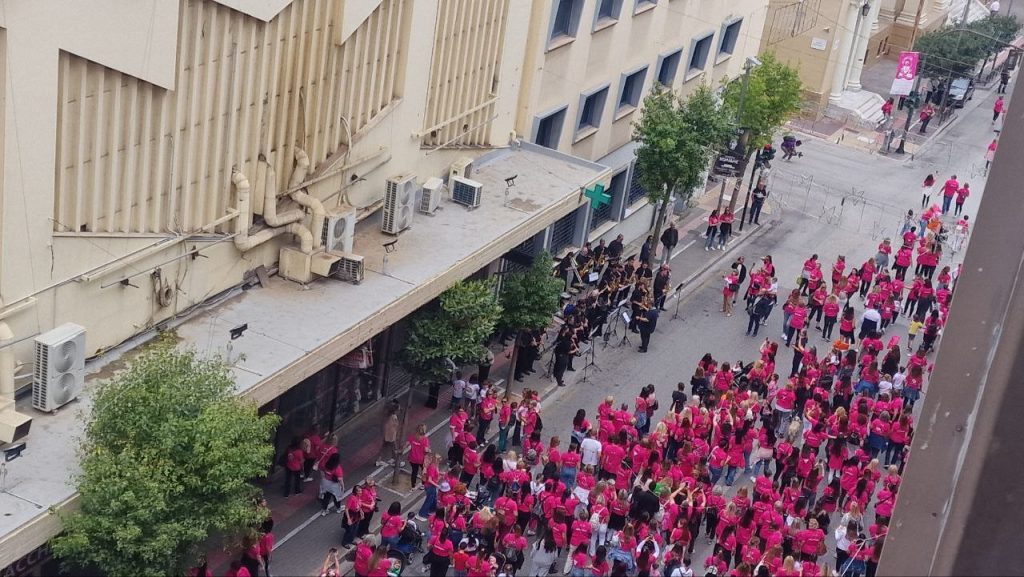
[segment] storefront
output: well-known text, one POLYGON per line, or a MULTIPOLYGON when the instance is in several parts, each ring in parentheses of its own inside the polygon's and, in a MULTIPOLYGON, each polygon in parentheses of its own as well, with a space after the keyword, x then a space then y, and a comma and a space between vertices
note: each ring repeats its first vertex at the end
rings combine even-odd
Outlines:
POLYGON ((328 365, 261 409, 262 414, 273 412, 279 414, 282 420, 275 438, 275 454, 282 455, 294 437, 300 437, 312 429, 324 433, 336 430, 386 397, 389 391, 387 364, 384 360, 390 329, 369 340, 343 357, 328 365))

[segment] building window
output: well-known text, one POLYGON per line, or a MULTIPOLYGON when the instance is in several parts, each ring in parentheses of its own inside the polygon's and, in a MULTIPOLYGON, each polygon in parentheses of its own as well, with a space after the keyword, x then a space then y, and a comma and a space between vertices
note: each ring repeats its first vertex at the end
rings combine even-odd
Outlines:
POLYGON ((600 126, 609 88, 606 85, 588 92, 581 94, 580 101, 576 132, 577 138, 581 138, 592 133, 600 126))
POLYGON ((630 181, 627 202, 627 206, 631 206, 647 196, 647 192, 640 182, 640 171, 634 162, 630 181))
POLYGON ((606 193, 610 195, 611 199, 609 203, 596 209, 592 209, 592 213, 590 225, 590 230, 593 231, 605 223, 617 218, 621 211, 622 199, 625 187, 627 173, 625 169, 613 175, 606 193))
POLYGON ((713 34, 709 34, 701 38, 693 41, 688 67, 688 76, 692 76, 703 71, 705 69, 710 51, 711 44, 713 39, 713 34))
POLYGON ((550 43, 559 43, 566 40, 575 38, 577 32, 582 6, 584 0, 555 0, 553 3, 553 11, 551 28, 551 32, 549 38, 550 43))
POLYGON ((620 89, 617 107, 617 115, 624 115, 633 110, 638 106, 640 101, 647 70, 647 65, 637 70, 622 75, 622 79, 620 83, 620 89))
POLYGON ((635 0, 634 14, 638 14, 652 8, 656 6, 658 0, 635 0))
POLYGON ((538 117, 538 120, 535 122, 534 141, 538 145, 554 149, 558 148, 566 111, 566 107, 561 108, 546 115, 538 117))
POLYGON ((558 220, 552 225, 550 245, 549 249, 551 253, 557 256, 565 249, 575 244, 577 216, 578 210, 574 210, 558 220))
POLYGON ((621 12, 622 0, 597 0, 597 3, 595 15, 594 30, 596 30, 615 23, 619 18, 621 12))
POLYGON ((740 19, 724 25, 723 26, 718 53, 720 58, 727 55, 732 55, 735 50, 738 41, 742 23, 742 19, 740 19))
POLYGON ((658 68, 657 79, 660 84, 666 87, 671 87, 675 79, 681 59, 682 49, 676 51, 662 56, 659 63, 658 68))

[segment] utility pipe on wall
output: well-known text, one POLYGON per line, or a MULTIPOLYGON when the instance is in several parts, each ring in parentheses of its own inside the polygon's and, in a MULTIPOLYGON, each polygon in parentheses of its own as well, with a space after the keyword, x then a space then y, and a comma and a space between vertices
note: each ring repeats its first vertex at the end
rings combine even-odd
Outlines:
POLYGON ((277 212, 277 193, 275 180, 275 174, 273 170, 266 161, 265 158, 261 158, 260 168, 265 171, 263 198, 264 198, 262 215, 265 221, 269 226, 276 227, 281 227, 302 220, 304 214, 303 210, 298 208, 279 214, 277 212))
POLYGON ((15 396, 15 363, 13 347, 7 346, 14 338, 14 333, 6 322, 0 322, 0 398, 4 398, 13 400, 15 396))
MULTIPOLYGON (((313 236, 307 228, 295 222, 289 223, 282 227, 266 229, 254 235, 249 235, 252 219, 250 191, 251 187, 249 181, 243 173, 235 171, 232 176, 232 182, 236 189, 238 197, 238 211, 239 215, 236 222, 236 234, 234 238, 235 245, 241 252, 245 252, 265 242, 282 234, 289 233, 299 237, 302 251, 307 254, 312 252, 313 246, 313 236)), ((301 218, 302 210, 297 211, 301 218)))
POLYGON ((312 214, 310 228, 313 240, 313 249, 319 249, 322 245, 322 232, 326 215, 326 210, 322 202, 307 193, 305 189, 293 190, 301 186, 309 172, 311 165, 308 154, 301 148, 296 147, 295 152, 296 165, 287 189, 295 191, 291 193, 291 198, 299 205, 310 210, 312 214))

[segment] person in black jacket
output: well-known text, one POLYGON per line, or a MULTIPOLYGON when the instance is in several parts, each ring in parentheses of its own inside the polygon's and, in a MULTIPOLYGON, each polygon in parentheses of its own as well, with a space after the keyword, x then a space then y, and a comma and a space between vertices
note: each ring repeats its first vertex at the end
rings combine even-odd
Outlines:
POLYGON ((640 262, 650 264, 651 260, 652 252, 654 249, 654 239, 653 235, 648 235, 643 244, 640 250, 639 257, 640 262))
POLYGON ((671 275, 669 265, 663 264, 654 278, 653 283, 653 292, 654 304, 659 310, 664 311, 666 310, 664 306, 668 294, 671 275))
POLYGON ((661 260, 661 264, 667 264, 671 258, 671 254, 674 248, 678 243, 679 235, 678 230, 674 223, 669 223, 668 227, 665 229, 660 238, 661 243, 664 249, 661 260))

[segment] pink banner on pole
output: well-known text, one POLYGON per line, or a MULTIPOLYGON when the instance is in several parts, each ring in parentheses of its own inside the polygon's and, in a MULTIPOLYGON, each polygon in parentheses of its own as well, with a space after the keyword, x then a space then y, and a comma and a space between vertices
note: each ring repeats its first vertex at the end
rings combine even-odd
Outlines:
POLYGON ((890 94, 894 96, 908 96, 913 89, 916 77, 920 54, 917 52, 909 52, 905 51, 900 53, 896 72, 891 89, 890 94))

